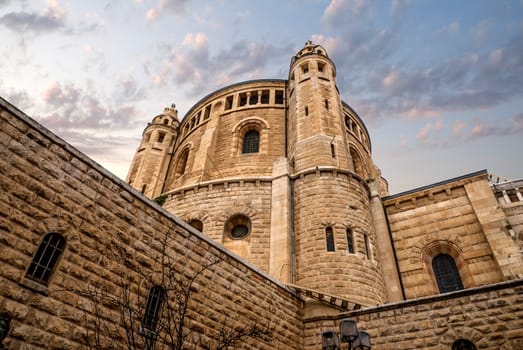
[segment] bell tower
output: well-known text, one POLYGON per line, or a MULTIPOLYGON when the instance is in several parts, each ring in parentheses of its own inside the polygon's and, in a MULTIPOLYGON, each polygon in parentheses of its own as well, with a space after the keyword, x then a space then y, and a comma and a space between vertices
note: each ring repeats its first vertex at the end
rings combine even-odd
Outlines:
POLYGON ((130 185, 150 198, 154 198, 161 194, 163 185, 168 168, 170 159, 178 136, 180 122, 179 122, 176 109, 174 103, 171 106, 164 109, 163 113, 156 115, 143 131, 141 142, 135 154, 126 180, 130 185))
POLYGON ((291 59, 288 88, 288 155, 292 169, 292 175, 295 264, 295 284, 316 290, 349 298, 362 305, 374 305, 384 302, 384 283, 376 243, 376 238, 370 208, 370 190, 365 177, 356 172, 350 150, 350 141, 345 120, 347 107, 342 103, 336 83, 336 68, 323 47, 309 42, 291 59))

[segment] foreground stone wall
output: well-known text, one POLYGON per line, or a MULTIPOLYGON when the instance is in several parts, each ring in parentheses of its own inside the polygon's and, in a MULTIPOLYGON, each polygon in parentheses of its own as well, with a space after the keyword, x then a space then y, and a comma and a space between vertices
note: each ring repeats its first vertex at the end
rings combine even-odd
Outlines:
MULTIPOLYGON (((134 300, 144 300, 152 282, 160 280, 159 261, 164 251, 172 259, 176 276, 183 279, 200 269, 210 261, 221 261, 202 274, 195 284, 187 318, 191 336, 188 340, 188 347, 201 348, 202 343, 216 338, 222 325, 228 330, 252 324, 267 325, 274 329, 274 340, 269 344, 247 337, 241 349, 301 349, 301 322, 299 316, 302 301, 280 284, 250 265, 234 257, 221 247, 137 192, 0 98, 0 311, 8 312, 12 318, 10 333, 4 343, 10 349, 80 349, 86 332, 83 322, 93 311, 83 291, 101 290, 117 295, 122 282, 128 282, 134 300), (50 232, 60 233, 66 240, 65 249, 47 286, 25 279, 27 269, 43 237, 50 232)), ((117 320, 111 305, 102 305, 102 314, 117 320)))
POLYGON ((344 313, 334 317, 310 317, 304 319, 305 329, 305 350, 315 350, 321 347, 321 333, 326 330, 339 330, 339 322, 346 317, 356 319, 359 329, 366 330, 371 336, 372 350, 418 349, 437 350, 451 350, 453 343, 459 339, 465 339, 474 343, 477 349, 492 350, 523 350, 523 280, 508 282, 430 297, 417 299, 349 313, 344 313))

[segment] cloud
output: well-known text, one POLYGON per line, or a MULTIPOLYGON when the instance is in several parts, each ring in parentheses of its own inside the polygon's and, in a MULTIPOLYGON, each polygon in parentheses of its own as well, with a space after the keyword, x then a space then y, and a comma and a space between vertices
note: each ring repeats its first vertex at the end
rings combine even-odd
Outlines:
MULTIPOLYGON (((263 73, 266 67, 273 62, 280 60, 283 65, 288 61, 288 53, 292 51, 291 45, 276 46, 271 43, 253 43, 243 40, 232 42, 231 46, 223 48, 213 55, 210 51, 207 36, 202 33, 188 33, 181 42, 181 46, 176 48, 170 48, 165 58, 163 67, 150 74, 152 80, 159 85, 163 84, 167 81, 173 81, 179 86, 184 86, 187 97, 195 97, 232 82, 244 79, 253 79, 265 77, 263 73)), ((148 66, 147 70, 154 71, 148 66)))
POLYGON ((156 20, 162 16, 166 14, 170 14, 178 16, 181 16, 185 14, 186 10, 189 0, 159 0, 157 6, 154 7, 147 10, 146 17, 147 21, 152 21, 156 20))
POLYGON ((94 92, 88 90, 84 90, 72 84, 67 84, 55 82, 42 91, 43 100, 46 104, 45 112, 38 117, 49 127, 60 132, 67 130, 85 131, 88 130, 100 130, 105 131, 111 128, 121 128, 123 129, 133 127, 133 118, 138 114, 134 107, 125 105, 111 106, 104 103, 101 101, 111 101, 110 98, 97 99, 94 92))
POLYGON ((426 142, 430 135, 430 131, 432 130, 432 125, 431 123, 427 123, 424 127, 422 127, 416 135, 416 139, 421 142, 426 142))
POLYGON ((53 31, 64 27, 65 11, 58 4, 56 0, 46 0, 47 6, 42 13, 30 12, 25 12, 21 11, 17 12, 10 12, 0 17, 0 25, 3 25, 7 28, 15 32, 32 32, 36 33, 53 31))
POLYGON ((455 135, 459 135, 466 125, 465 123, 459 120, 454 121, 453 132, 455 135))

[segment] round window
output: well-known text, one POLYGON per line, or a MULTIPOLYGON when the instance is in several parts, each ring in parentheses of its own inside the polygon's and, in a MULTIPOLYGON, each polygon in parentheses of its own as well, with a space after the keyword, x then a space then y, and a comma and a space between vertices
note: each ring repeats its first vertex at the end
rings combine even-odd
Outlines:
POLYGON ((226 235, 233 239, 243 239, 248 236, 251 230, 251 223, 250 219, 246 216, 241 214, 237 214, 230 217, 225 224, 224 230, 226 235))
POLYGON ((242 238, 245 236, 249 233, 249 231, 248 227, 242 224, 238 224, 240 225, 237 225, 232 228, 231 235, 232 237, 237 239, 242 238))

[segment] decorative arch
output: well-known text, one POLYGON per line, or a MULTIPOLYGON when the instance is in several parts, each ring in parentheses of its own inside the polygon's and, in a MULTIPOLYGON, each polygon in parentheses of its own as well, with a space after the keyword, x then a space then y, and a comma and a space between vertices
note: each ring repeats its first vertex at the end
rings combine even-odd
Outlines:
POLYGON ((349 145, 349 150, 352 161, 354 172, 358 175, 364 179, 368 179, 368 171, 366 165, 363 160, 363 158, 356 148, 352 145, 349 145))
POLYGON ((452 323, 447 325, 448 328, 446 332, 442 334, 439 338, 439 342, 442 347, 446 349, 453 350, 452 346, 459 340, 463 339, 467 340, 471 342, 479 349, 485 348, 487 344, 485 337, 475 329, 468 327, 452 327, 452 323))
POLYGON ((176 160, 175 165, 175 176, 180 176, 184 175, 186 171, 190 153, 190 145, 186 145, 179 154, 176 160))
POLYGON ((241 121, 234 125, 232 130, 233 140, 232 156, 237 154, 252 153, 267 153, 268 143, 268 130, 271 128, 268 122, 258 117, 251 117, 241 121), (246 146, 245 141, 250 144, 246 146), (252 147, 257 143, 257 147, 252 147))
POLYGON ((474 286, 472 275, 466 262, 463 257, 463 252, 457 245, 450 241, 444 240, 434 240, 426 245, 421 252, 421 259, 423 266, 423 270, 428 279, 431 294, 439 294, 440 290, 436 276, 436 272, 433 266, 434 259, 440 256, 447 256, 453 259, 460 279, 464 288, 469 288, 474 286))

